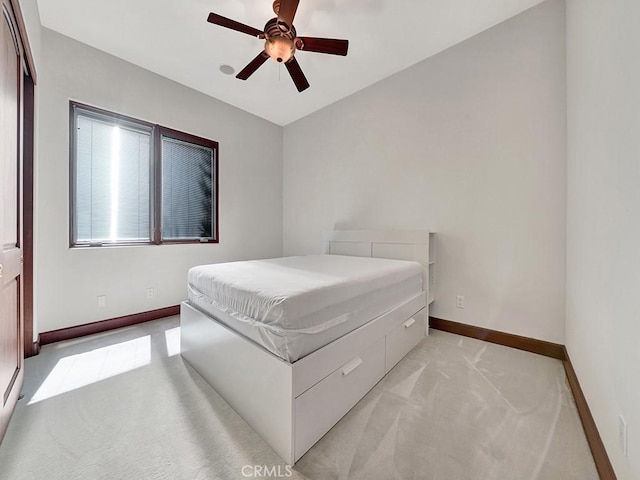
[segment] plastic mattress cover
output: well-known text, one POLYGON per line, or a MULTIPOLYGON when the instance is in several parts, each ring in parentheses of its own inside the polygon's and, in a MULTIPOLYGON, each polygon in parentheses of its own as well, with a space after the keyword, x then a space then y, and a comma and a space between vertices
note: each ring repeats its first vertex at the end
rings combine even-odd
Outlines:
POLYGON ((421 291, 423 267, 419 262, 386 259, 337 255, 306 255, 260 260, 254 260, 204 265, 191 268, 188 273, 188 287, 190 295, 196 296, 200 302, 205 301, 234 319, 243 323, 257 324, 279 335, 298 333, 319 333, 345 322, 353 315, 353 311, 336 312, 336 305, 355 305, 351 300, 373 293, 383 291, 389 287, 411 281, 417 294, 421 291), (322 315, 322 311, 330 311, 331 315, 322 315))

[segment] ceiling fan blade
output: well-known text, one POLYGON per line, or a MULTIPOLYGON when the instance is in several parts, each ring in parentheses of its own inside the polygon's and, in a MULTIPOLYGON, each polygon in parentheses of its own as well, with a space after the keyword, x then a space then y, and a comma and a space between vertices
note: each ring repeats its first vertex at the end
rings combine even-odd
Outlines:
POLYGON ((305 90, 310 86, 300 66, 295 57, 292 57, 290 61, 285 64, 286 67, 298 91, 301 92, 305 90))
POLYGON ((300 50, 306 51, 329 54, 347 56, 349 40, 330 39, 311 37, 298 37, 296 40, 296 48, 300 50))
POLYGON ((253 36, 258 37, 264 33, 262 31, 227 18, 214 13, 210 13, 207 20, 208 22, 253 36))
POLYGON ((257 55, 243 70, 236 75, 236 78, 243 80, 247 80, 269 57, 265 51, 263 51, 257 55))
POLYGON ((299 0, 280 0, 280 4, 278 14, 278 20, 282 21, 290 27, 292 26, 299 2, 299 0))

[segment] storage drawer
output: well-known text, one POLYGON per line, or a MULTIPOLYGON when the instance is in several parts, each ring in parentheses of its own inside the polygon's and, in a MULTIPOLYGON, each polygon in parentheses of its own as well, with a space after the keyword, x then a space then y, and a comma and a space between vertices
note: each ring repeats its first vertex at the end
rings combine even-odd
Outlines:
POLYGON ((424 308, 418 312, 406 321, 397 326, 386 335, 386 360, 385 373, 392 369, 406 354, 424 338, 426 331, 426 319, 425 310, 424 308))
POLYGON ((295 399, 294 404, 295 458, 296 461, 332 427, 384 376, 385 348, 384 338, 382 337, 335 371, 295 399))

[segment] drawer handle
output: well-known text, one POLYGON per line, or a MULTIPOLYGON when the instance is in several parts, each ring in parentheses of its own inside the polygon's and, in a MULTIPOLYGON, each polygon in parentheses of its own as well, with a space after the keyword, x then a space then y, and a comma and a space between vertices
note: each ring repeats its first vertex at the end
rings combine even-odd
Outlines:
POLYGON ((362 364, 362 362, 361 358, 357 357, 346 365, 344 367, 342 370, 342 375, 345 376, 349 375, 352 372, 362 364))
POLYGON ((404 323, 404 327, 407 328, 411 327, 415 322, 415 320, 414 318, 410 318, 409 320, 404 323))

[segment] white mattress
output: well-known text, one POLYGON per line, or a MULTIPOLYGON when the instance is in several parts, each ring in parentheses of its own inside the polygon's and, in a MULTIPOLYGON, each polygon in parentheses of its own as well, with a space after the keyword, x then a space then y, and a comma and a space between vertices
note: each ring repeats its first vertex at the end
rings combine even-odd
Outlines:
POLYGON ((188 293, 190 303, 289 362, 293 362, 414 297, 422 291, 423 268, 418 262, 335 255, 310 255, 205 265, 191 268, 188 273, 188 293))

